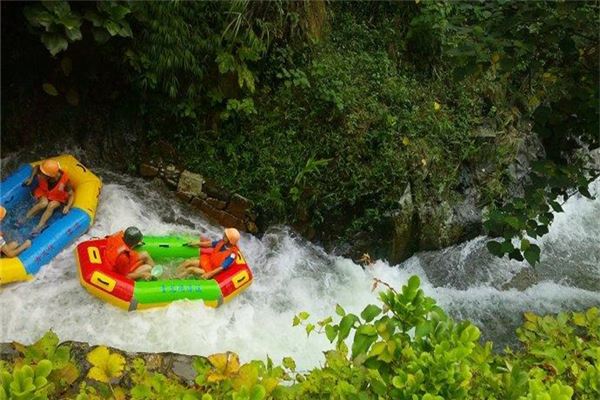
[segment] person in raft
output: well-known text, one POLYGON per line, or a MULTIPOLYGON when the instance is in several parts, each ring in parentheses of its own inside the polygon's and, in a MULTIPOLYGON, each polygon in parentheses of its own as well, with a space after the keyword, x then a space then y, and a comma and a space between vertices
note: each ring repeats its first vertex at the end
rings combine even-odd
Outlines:
POLYGON ((138 228, 133 226, 128 228, 124 231, 120 231, 112 235, 106 237, 105 262, 107 266, 115 272, 134 280, 141 279, 151 279, 151 272, 154 262, 147 252, 138 252, 133 249, 142 242, 143 235, 138 228))
POLYGON ((37 174, 38 186, 32 193, 37 202, 27 213, 24 220, 19 222, 23 223, 43 210, 44 211, 37 225, 31 233, 37 234, 44 228, 47 222, 58 207, 63 206, 62 214, 67 214, 71 208, 74 200, 74 192, 69 182, 69 178, 66 172, 61 169, 58 160, 47 159, 33 169, 31 176, 24 182, 27 186, 31 185, 33 179, 37 174))
POLYGON ((179 267, 179 271, 178 276, 181 278, 193 274, 201 276, 204 279, 209 279, 232 265, 240 252, 237 246, 240 236, 239 230, 233 228, 226 228, 222 239, 217 241, 211 241, 201 237, 199 242, 189 242, 188 245, 201 248, 200 253, 198 258, 189 259, 183 262, 179 267))
MULTIPOLYGON (((0 232, 0 256, 4 255, 11 258, 15 257, 23 251, 31 246, 31 241, 27 240, 20 245, 16 241, 12 241, 7 243, 4 237, 2 232, 0 232)), ((0 206, 0 222, 3 220, 7 213, 6 209, 2 206, 0 206)))

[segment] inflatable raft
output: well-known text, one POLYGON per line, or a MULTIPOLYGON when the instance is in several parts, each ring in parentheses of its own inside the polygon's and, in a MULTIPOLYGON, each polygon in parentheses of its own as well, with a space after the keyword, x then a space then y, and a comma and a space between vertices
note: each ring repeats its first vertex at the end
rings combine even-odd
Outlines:
MULTIPOLYGON (((104 258, 106 238, 81 242, 75 250, 81 284, 93 295, 107 302, 126 310, 130 311, 163 306, 177 300, 185 299, 194 300, 203 300, 206 305, 216 307, 230 300, 248 287, 254 278, 241 252, 230 267, 208 280, 196 279, 170 279, 151 281, 135 281, 112 271, 104 265, 104 258)), ((158 265, 176 259, 194 258, 199 256, 199 248, 187 246, 188 242, 193 239, 178 236, 158 237, 144 236, 144 245, 135 249, 139 251, 147 251, 158 265)))
MULTIPOLYGON (((75 194, 74 202, 69 212, 65 215, 58 208, 45 228, 37 237, 33 238, 31 247, 21 253, 18 257, 10 258, 0 258, 0 285, 16 281, 29 280, 44 265, 51 261, 55 256, 89 229, 94 219, 99 196, 102 185, 101 180, 70 154, 51 158, 60 163, 61 168, 67 172, 75 194)), ((0 204, 6 208, 9 213, 29 199, 37 184, 36 178, 30 186, 24 186, 24 182, 29 178, 34 167, 43 161, 23 165, 0 184, 0 204)), ((41 214, 37 214, 32 220, 37 221, 41 214)))

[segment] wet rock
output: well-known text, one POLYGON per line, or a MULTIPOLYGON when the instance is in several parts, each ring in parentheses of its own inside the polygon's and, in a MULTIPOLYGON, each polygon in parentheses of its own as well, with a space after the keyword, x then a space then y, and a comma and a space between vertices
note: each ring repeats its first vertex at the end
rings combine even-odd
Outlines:
POLYGON ((524 196, 525 192, 525 187, 528 182, 528 177, 531 170, 531 165, 534 161, 544 157, 545 153, 542 143, 537 135, 531 132, 525 135, 523 140, 519 143, 516 159, 507 167, 507 174, 511 180, 508 189, 509 196, 524 196))
POLYGON ((2 360, 10 362, 10 361, 15 359, 19 354, 11 343, 0 343, 0 360, 2 360))
POLYGON ((589 152, 590 158, 590 160, 587 166, 588 168, 600 170, 600 148, 597 148, 589 152))
POLYGON ((241 219, 225 211, 220 210, 215 213, 215 217, 217 222, 224 227, 231 227, 235 228, 239 230, 246 231, 246 226, 245 222, 241 219))
POLYGON ((516 289, 520 291, 523 291, 536 284, 539 280, 535 271, 533 268, 524 268, 516 274, 514 276, 509 282, 502 286, 502 290, 516 289))
POLYGON ((425 205, 418 208, 419 232, 419 236, 418 241, 420 250, 435 250, 446 246, 450 243, 452 238, 456 235, 451 229, 451 208, 448 202, 443 202, 438 205, 425 205))
POLYGON ((249 233, 256 234, 259 232, 258 227, 254 222, 250 221, 249 220, 246 224, 246 229, 249 233))
POLYGON ((189 203, 193 197, 192 195, 187 193, 181 192, 177 192, 176 195, 178 198, 186 203, 189 203))
POLYGON ((177 187, 181 174, 181 170, 174 165, 170 164, 164 167, 165 168, 160 169, 159 174, 167 183, 171 184, 171 182, 174 182, 175 187, 177 187))
POLYGON ((159 173, 159 169, 157 166, 149 164, 143 163, 145 164, 141 164, 139 168, 139 172, 142 177, 148 178, 152 178, 156 177, 159 173))
POLYGON ((238 194, 234 194, 231 198, 227 206, 226 210, 230 213, 237 215, 244 215, 245 211, 253 207, 253 203, 246 198, 238 194))
POLYGON ((221 210, 225 209, 226 205, 226 202, 221 200, 216 199, 209 197, 207 197, 206 200, 207 203, 213 207, 217 209, 221 210))
POLYGON ((414 253, 415 249, 415 242, 414 237, 415 229, 415 210, 412 198, 411 187, 409 183, 399 201, 399 209, 392 214, 393 228, 393 234, 389 261, 393 264, 398 263, 404 260, 414 253))
POLYGON ((211 179, 206 179, 204 183, 203 189, 206 194, 210 197, 222 200, 226 202, 230 200, 230 194, 224 189, 217 184, 211 179))
POLYGON ((180 175, 177 187, 177 192, 187 194, 191 196, 199 196, 200 193, 202 193, 202 189, 204 178, 199 174, 193 173, 189 171, 185 170, 180 175))
POLYGON ((196 375, 196 372, 193 366, 193 357, 182 355, 176 354, 172 356, 172 364, 171 371, 178 377, 184 380, 188 384, 190 385, 194 383, 196 375))
POLYGON ((197 208, 201 211, 206 214, 211 214, 217 210, 215 209, 206 202, 207 201, 198 197, 192 198, 191 205, 197 208))
POLYGON ((191 204, 195 207, 199 209, 207 218, 225 227, 233 227, 242 231, 246 231, 247 229, 246 225, 244 220, 233 215, 225 211, 218 209, 214 207, 206 200, 198 198, 193 198, 191 204))

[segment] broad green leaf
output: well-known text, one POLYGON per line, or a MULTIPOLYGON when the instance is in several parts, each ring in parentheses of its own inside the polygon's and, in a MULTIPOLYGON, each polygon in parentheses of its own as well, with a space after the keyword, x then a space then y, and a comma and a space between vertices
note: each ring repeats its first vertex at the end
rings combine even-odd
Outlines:
POLYGON ((361 316, 366 322, 371 322, 375 317, 381 313, 382 309, 372 304, 367 306, 366 306, 364 310, 362 311, 361 316))
POLYGON ((337 325, 333 326, 331 325, 327 325, 325 328, 326 336, 330 342, 334 342, 333 341, 337 335, 338 330, 338 326, 337 325))
POLYGON ((282 365, 287 369, 292 370, 290 371, 295 371, 296 367, 296 364, 293 358, 289 357, 284 357, 282 361, 282 365))
POLYGON ((41 36, 41 40, 42 42, 50 52, 53 57, 60 52, 66 50, 68 46, 68 42, 66 38, 62 34, 54 33, 43 33, 41 36))
POLYGON ((122 375, 125 363, 124 357, 117 353, 111 353, 105 346, 98 346, 88 354, 86 358, 92 365, 92 366, 87 375, 90 378, 101 382, 108 383, 113 379, 118 378, 122 375))
POLYGON ((258 368, 255 364, 249 363, 241 366, 237 375, 232 381, 232 384, 235 390, 240 390, 243 386, 249 389, 253 387, 258 381, 259 372, 258 368))
POLYGON ((207 358, 214 368, 207 376, 207 382, 217 382, 223 380, 228 379, 237 374, 240 368, 239 359, 237 354, 229 352, 211 355, 207 358))
POLYGON ((346 314, 341 320, 339 326, 338 338, 338 342, 342 341, 347 338, 353 325, 358 319, 358 317, 353 314, 346 314))
POLYGON ((344 315, 346 314, 344 309, 338 304, 336 304, 335 310, 336 314, 342 317, 346 316, 344 315))
POLYGON ((489 252, 493 255, 498 256, 500 257, 504 255, 504 252, 503 252, 501 243, 500 243, 496 241, 489 241, 485 244, 489 252))
POLYGON ((309 324, 311 323, 307 324, 306 329, 307 336, 311 334, 310 333, 314 330, 315 327, 314 324, 309 324))
POLYGON ((261 400, 265 398, 266 394, 266 390, 263 386, 259 384, 260 385, 256 385, 251 389, 250 396, 250 400, 261 400))
POLYGON ((301 320, 305 320, 309 318, 310 314, 308 312, 304 312, 304 311, 298 314, 299 319, 301 320))
POLYGON ((42 360, 36 365, 35 370, 35 376, 38 377, 42 377, 44 378, 48 376, 52 370, 52 364, 49 360, 45 359, 46 360, 42 360))
POLYGON ((103 28, 97 28, 93 27, 92 31, 94 38, 98 43, 102 44, 107 42, 110 38, 111 37, 109 33, 103 28))
POLYGON ((84 15, 84 18, 88 20, 92 23, 94 27, 102 27, 104 23, 105 18, 101 16, 96 12, 92 10, 87 10, 84 15))
POLYGON ((530 265, 535 266, 536 263, 539 262, 540 258, 540 249, 537 245, 533 244, 531 244, 529 248, 524 251, 524 256, 530 265))
POLYGON ((55 86, 50 83, 44 83, 42 86, 43 90, 48 94, 52 96, 56 96, 59 94, 55 86))

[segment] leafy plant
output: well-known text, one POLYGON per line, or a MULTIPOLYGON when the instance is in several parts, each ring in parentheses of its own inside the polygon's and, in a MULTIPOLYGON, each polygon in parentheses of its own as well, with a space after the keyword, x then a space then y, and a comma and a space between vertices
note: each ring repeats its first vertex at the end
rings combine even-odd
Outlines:
POLYGON ((115 36, 128 37, 132 36, 131 28, 125 18, 131 11, 126 2, 106 1, 100 1, 96 3, 96 7, 86 9, 83 17, 77 12, 72 10, 69 2, 62 0, 56 1, 44 1, 39 4, 29 5, 24 8, 24 13, 30 25, 35 28, 43 28, 41 35, 41 40, 53 57, 54 56, 67 49, 69 44, 83 39, 81 28, 84 19, 90 21, 93 25, 92 31, 96 41, 103 44, 111 37, 115 36))

